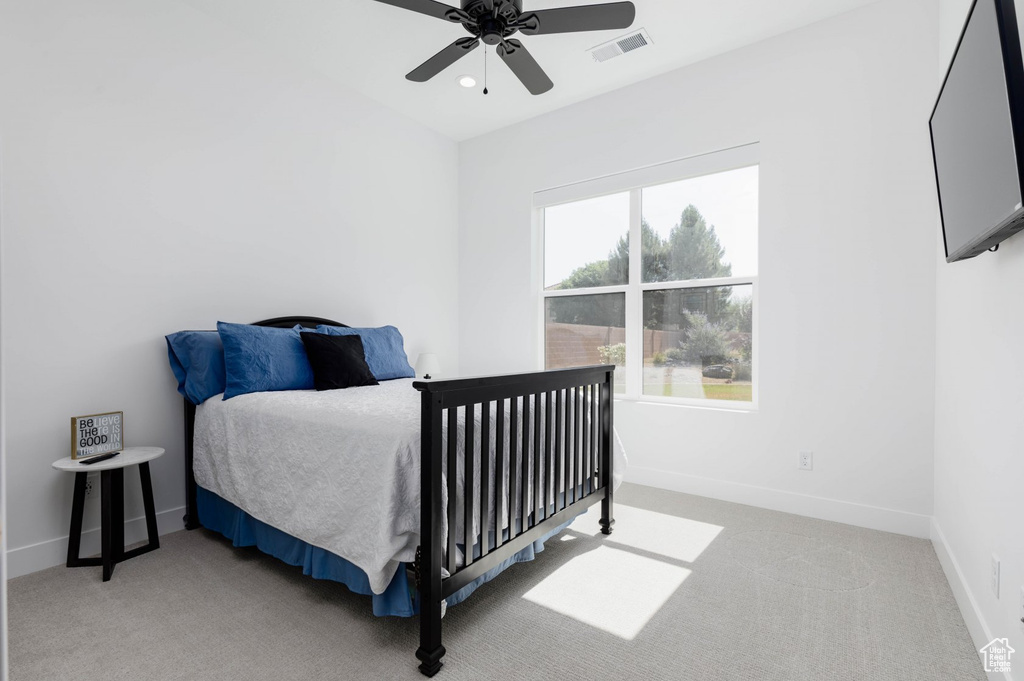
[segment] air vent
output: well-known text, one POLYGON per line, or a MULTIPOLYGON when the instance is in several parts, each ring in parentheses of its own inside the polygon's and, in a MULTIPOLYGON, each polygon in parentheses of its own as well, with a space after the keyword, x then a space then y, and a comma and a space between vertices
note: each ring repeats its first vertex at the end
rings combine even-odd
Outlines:
POLYGON ((650 37, 644 28, 633 32, 597 46, 588 50, 596 62, 603 62, 626 53, 634 51, 652 44, 650 37))

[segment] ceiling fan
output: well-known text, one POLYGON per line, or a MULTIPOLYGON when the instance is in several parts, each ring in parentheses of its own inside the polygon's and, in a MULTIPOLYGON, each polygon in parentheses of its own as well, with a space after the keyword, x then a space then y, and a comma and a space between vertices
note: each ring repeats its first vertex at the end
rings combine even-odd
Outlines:
POLYGON ((533 95, 539 95, 551 89, 554 84, 521 42, 510 37, 517 32, 527 35, 537 35, 628 28, 635 18, 635 8, 632 2, 613 2, 604 4, 557 8, 523 12, 521 0, 461 0, 461 9, 433 0, 377 0, 377 1, 454 23, 461 23, 472 36, 458 39, 409 73, 407 79, 417 82, 426 82, 462 57, 478 47, 481 41, 496 48, 498 55, 533 95))

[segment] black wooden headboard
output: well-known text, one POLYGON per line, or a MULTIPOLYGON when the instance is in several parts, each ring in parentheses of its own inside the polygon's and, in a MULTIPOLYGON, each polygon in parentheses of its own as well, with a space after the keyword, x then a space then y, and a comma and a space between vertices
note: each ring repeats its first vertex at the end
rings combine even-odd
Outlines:
MULTIPOLYGON (((186 513, 183 518, 186 529, 194 529, 199 527, 198 516, 196 508, 196 486, 193 468, 193 458, 194 454, 193 445, 196 406, 186 399, 184 403, 184 438, 186 493, 186 513)), ((254 322, 253 325, 281 328, 291 328, 298 324, 307 328, 314 328, 320 324, 332 326, 347 327, 348 325, 325 318, 310 316, 285 316, 254 322)))
POLYGON ((282 328, 289 328, 293 327, 297 324, 307 328, 314 328, 320 324, 332 326, 347 327, 348 325, 324 318, 308 316, 288 316, 275 318, 254 322, 253 325, 282 328))

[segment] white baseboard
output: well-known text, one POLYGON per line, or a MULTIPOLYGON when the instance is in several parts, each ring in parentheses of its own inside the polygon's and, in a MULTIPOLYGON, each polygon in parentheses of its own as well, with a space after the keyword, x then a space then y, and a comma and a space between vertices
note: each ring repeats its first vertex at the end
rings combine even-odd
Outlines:
MULTIPOLYGON (((939 525, 933 518, 931 524, 931 540, 937 556, 975 646, 975 650, 979 650, 995 638, 992 634, 970 589, 958 562, 953 554, 939 525)), ((1000 675, 996 673, 989 673, 989 677, 994 679, 1002 677, 1006 681, 1013 681, 1012 675, 1007 672, 1000 675)))
POLYGON ((639 484, 830 521, 928 539, 931 535, 931 516, 849 502, 818 497, 768 488, 630 465, 626 472, 626 481, 639 484))
MULTIPOLYGON (((65 536, 23 547, 11 549, 6 552, 7 564, 7 579, 14 578, 40 570, 66 563, 68 542, 68 537, 65 536)), ((184 506, 163 511, 157 513, 158 534, 163 535, 183 529, 182 517, 184 513, 184 506)), ((143 541, 147 538, 145 516, 126 520, 124 534, 126 544, 143 541)), ((100 554, 100 530, 99 527, 83 531, 79 554, 83 557, 100 554)))

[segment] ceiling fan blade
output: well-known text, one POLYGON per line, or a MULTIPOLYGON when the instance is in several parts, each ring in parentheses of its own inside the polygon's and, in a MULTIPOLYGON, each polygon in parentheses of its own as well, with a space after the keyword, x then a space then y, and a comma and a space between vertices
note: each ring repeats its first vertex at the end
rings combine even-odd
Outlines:
POLYGON ((540 10, 522 15, 518 21, 521 32, 527 35, 534 35, 628 28, 635 20, 635 5, 631 2, 614 2, 612 3, 540 10))
POLYGON ((420 13, 440 19, 457 23, 461 22, 468 19, 468 15, 460 9, 434 0, 376 0, 379 2, 412 11, 420 13))
POLYGON ((553 83, 520 41, 513 39, 508 39, 498 45, 497 50, 500 57, 533 95, 543 94, 553 87, 553 83))
POLYGON ((432 78, 466 54, 478 47, 480 43, 479 39, 471 37, 459 39, 437 53, 407 75, 406 79, 417 82, 425 82, 432 78))

